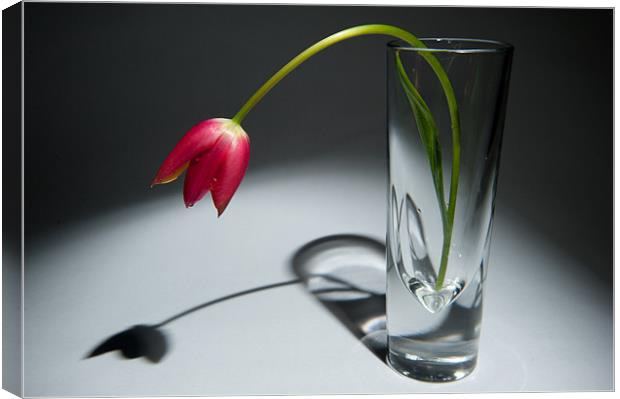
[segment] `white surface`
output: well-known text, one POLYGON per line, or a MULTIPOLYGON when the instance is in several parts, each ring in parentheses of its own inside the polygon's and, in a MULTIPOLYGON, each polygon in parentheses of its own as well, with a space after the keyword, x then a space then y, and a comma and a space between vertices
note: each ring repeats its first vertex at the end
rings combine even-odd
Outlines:
POLYGON ((185 309, 234 292, 294 278, 289 259, 303 244, 328 235, 353 233, 385 241, 385 175, 381 164, 372 170, 353 163, 323 162, 249 174, 223 217, 218 220, 208 198, 189 211, 182 206, 180 181, 175 197, 164 197, 155 189, 153 202, 135 205, 57 232, 52 236, 27 244, 25 287, 25 396, 61 396, 290 394, 607 390, 613 389, 612 295, 589 276, 586 265, 577 264, 510 217, 511 213, 498 202, 486 292, 479 364, 476 372, 462 381, 445 384, 422 383, 400 376, 387 367, 300 285, 283 287, 227 301, 183 317, 164 328, 172 344, 162 362, 155 365, 142 359, 128 360, 113 352, 83 361, 83 357, 104 339, 136 324, 157 323, 185 309))

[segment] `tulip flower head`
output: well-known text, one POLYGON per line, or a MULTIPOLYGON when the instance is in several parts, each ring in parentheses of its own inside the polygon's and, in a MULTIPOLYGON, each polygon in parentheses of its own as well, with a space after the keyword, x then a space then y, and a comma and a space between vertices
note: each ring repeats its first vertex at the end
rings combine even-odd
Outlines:
POLYGON ((186 207, 191 207, 209 192, 220 217, 240 184, 248 165, 250 149, 248 135, 236 121, 223 118, 216 118, 203 121, 192 127, 180 140, 161 165, 151 185, 163 184, 175 181, 186 169, 187 173, 184 182, 184 200, 186 207))

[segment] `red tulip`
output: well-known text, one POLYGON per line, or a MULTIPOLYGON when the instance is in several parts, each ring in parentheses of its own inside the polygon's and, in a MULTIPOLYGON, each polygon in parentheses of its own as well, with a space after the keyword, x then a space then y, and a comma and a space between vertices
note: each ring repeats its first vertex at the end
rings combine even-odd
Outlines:
POLYGON ((249 157, 249 137, 238 123, 229 119, 217 118, 200 122, 187 132, 164 161, 151 185, 170 183, 175 180, 187 169, 187 173, 184 184, 184 200, 186 207, 190 207, 200 200, 210 191, 219 216, 223 213, 242 180, 248 165, 249 157))

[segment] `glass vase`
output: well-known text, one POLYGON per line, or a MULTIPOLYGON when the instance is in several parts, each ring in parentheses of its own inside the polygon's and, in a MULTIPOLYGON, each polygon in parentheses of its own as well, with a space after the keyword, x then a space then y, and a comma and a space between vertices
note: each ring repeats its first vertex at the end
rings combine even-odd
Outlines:
POLYGON ((508 85, 513 49, 511 45, 491 41, 458 39, 422 39, 428 48, 412 48, 399 42, 389 43, 388 50, 388 150, 389 165, 386 304, 388 339, 388 362, 393 369, 406 376, 425 381, 452 381, 468 376, 476 366, 481 325, 483 289, 487 268, 508 85), (456 137, 453 127, 455 118, 449 110, 445 89, 427 61, 429 53, 439 62, 451 83, 458 110, 460 137, 456 137), (448 210, 454 201, 452 217, 448 210))

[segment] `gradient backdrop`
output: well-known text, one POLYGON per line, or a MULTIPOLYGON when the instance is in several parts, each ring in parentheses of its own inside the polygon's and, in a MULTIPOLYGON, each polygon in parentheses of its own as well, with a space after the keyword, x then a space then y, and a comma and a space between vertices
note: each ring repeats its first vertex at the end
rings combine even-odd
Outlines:
MULTIPOLYGON (((584 262, 612 285, 612 10, 444 8, 176 5, 26 4, 25 32, 26 226, 27 237, 53 232, 78 220, 133 202, 149 201, 169 191, 179 192, 179 185, 149 190, 148 184, 168 151, 194 122, 213 117, 231 117, 260 84, 298 52, 315 41, 346 26, 379 22, 401 26, 420 36, 488 38, 510 42, 515 48, 497 204, 498 212, 509 208, 527 223, 584 262)), ((251 172, 269 165, 284 165, 330 153, 345 157, 385 157, 385 37, 371 37, 342 43, 309 61, 274 90, 247 119, 244 126, 252 138, 251 172)))

